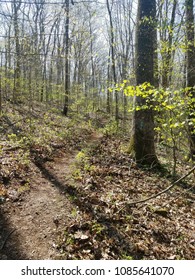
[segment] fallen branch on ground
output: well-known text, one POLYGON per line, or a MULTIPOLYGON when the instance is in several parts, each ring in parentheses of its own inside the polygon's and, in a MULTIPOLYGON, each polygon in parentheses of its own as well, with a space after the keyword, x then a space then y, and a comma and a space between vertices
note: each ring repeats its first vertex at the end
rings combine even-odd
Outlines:
MULTIPOLYGON (((195 170, 195 166, 191 169, 190 169, 188 173, 181 177, 177 180, 174 182, 164 190, 152 196, 142 200, 134 201, 131 202, 126 205, 130 206, 146 202, 159 196, 165 193, 171 189, 177 184, 187 177, 195 170)), ((118 211, 120 211, 125 208, 123 206, 123 208, 118 211)))

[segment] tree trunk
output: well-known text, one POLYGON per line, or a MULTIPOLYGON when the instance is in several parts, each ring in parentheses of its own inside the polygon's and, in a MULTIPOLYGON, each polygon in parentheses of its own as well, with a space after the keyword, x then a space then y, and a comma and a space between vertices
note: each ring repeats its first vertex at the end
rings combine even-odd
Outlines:
MULTIPOLYGON (((195 53, 194 38, 195 40, 194 31, 194 23, 193 4, 193 0, 186 0, 186 24, 187 42, 188 46, 187 51, 187 61, 186 65, 187 71, 187 87, 192 88, 189 90, 189 94, 190 98, 194 99, 195 97, 195 91, 193 88, 195 85, 195 53)), ((190 147, 190 154, 193 159, 195 156, 195 140, 194 125, 192 124, 195 117, 195 103, 193 100, 190 105, 189 112, 190 110, 189 119, 189 123, 190 147)))
POLYGON ((21 68, 21 59, 20 50, 19 33, 18 16, 18 12, 20 8, 21 4, 21 2, 18 2, 14 1, 13 3, 14 17, 13 15, 14 21, 14 26, 15 44, 15 49, 16 55, 15 62, 14 81, 13 100, 14 103, 18 101, 19 96, 20 92, 20 86, 21 68))
POLYGON ((110 49, 109 52, 108 56, 107 71, 107 89, 106 104, 106 110, 109 115, 111 112, 110 96, 111 94, 108 87, 109 87, 110 79, 111 81, 110 76, 110 49))
POLYGON ((68 105, 69 101, 70 85, 70 75, 69 68, 70 70, 69 63, 69 21, 69 0, 66 0, 65 6, 66 10, 66 14, 65 37, 65 95, 64 106, 63 113, 66 117, 68 114, 68 105))
MULTIPOLYGON (((0 114, 1 116, 2 108, 2 82, 1 71, 0 73, 0 114)), ((0 62, 1 60, 0 66, 2 70, 2 55, 4 54, 1 53, 0 62)))
POLYGON ((167 88, 171 82, 171 74, 172 64, 171 66, 172 58, 172 54, 174 53, 172 49, 173 41, 173 32, 175 21, 176 13, 176 9, 178 1, 179 0, 173 0, 173 5, 172 9, 170 25, 168 27, 167 25, 168 33, 168 38, 166 43, 167 45, 167 49, 168 49, 163 55, 163 67, 162 80, 162 84, 163 88, 167 88))
MULTIPOLYGON (((137 85, 143 84, 145 82, 152 84, 154 84, 154 74, 155 32, 155 25, 156 7, 155 0, 139 0, 138 5, 137 25, 136 38, 136 81, 137 85)), ((153 113, 152 109, 144 109, 134 112, 133 125, 133 134, 130 143, 130 151, 135 153, 135 158, 138 163, 150 165, 154 165, 158 163, 158 161, 155 153, 154 140, 154 124, 153 113)), ((135 106, 142 106, 146 104, 146 100, 139 96, 135 96, 135 106)))
MULTIPOLYGON (((110 7, 109 0, 106 1, 109 18, 110 24, 110 44, 111 54, 112 70, 114 85, 115 87, 117 83, 116 67, 115 54, 115 45, 114 30, 112 16, 111 8, 110 7)), ((116 90, 114 91, 115 101, 115 119, 118 124, 119 116, 119 111, 118 98, 118 94, 116 90)))

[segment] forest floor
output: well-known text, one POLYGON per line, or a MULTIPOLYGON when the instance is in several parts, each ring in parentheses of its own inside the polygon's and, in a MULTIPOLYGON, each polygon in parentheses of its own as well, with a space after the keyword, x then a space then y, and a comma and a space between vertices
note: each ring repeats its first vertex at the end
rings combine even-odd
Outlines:
MULTIPOLYGON (((130 202, 152 196, 160 192, 170 185, 173 180, 168 172, 138 167, 125 151, 127 139, 109 135, 93 129, 86 124, 73 123, 51 114, 43 114, 42 119, 38 118, 30 119, 30 124, 19 113, 12 118, 11 114, 1 117, 2 138, 0 160, 1 164, 0 175, 0 259, 130 259, 195 259, 195 198, 194 173, 167 192, 145 203, 137 204, 128 204, 130 202), (22 127, 31 125, 34 137, 30 142, 26 134, 18 135, 22 127), (3 129, 8 129, 8 124, 11 131, 5 133, 3 129), (66 128, 66 134, 61 130, 66 128), (48 132, 43 123, 49 128, 48 132), (37 126, 39 121, 42 126, 37 126)), ((180 177, 188 172, 192 166, 187 164, 181 171, 180 177)))
MULTIPOLYGON (((74 210, 74 206, 71 200, 71 190, 67 184, 67 178, 70 178, 72 174, 72 169, 77 152, 75 151, 68 153, 62 150, 59 150, 52 159, 52 162, 40 163, 37 161, 32 163, 30 175, 28 173, 28 181, 30 181, 30 189, 23 192, 17 191, 13 186, 9 188, 8 201, 1 210, 1 215, 0 224, 1 228, 4 232, 4 239, 8 236, 8 240, 2 251, 4 254, 0 256, 7 259, 58 259, 60 256, 59 250, 56 249, 59 236, 63 231, 64 227, 71 223, 72 219, 72 213, 74 210), (11 233, 10 238, 8 235, 11 233)), ((89 144, 96 140, 97 136, 94 133, 89 139, 89 144)))

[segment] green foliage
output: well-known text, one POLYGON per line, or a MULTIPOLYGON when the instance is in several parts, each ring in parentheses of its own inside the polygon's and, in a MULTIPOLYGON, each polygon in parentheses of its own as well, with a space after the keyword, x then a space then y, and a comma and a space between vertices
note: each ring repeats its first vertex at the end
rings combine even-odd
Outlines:
POLYGON ((184 149, 183 156, 185 157, 188 152, 189 147, 186 144, 186 139, 190 140, 189 139, 189 126, 195 128, 195 123, 194 106, 195 100, 191 92, 194 91, 194 88, 183 88, 175 90, 170 88, 166 89, 159 89, 154 87, 148 83, 144 83, 138 86, 133 86, 127 85, 126 80, 125 82, 117 86, 117 90, 123 90, 127 96, 138 97, 136 101, 132 106, 130 110, 131 112, 141 110, 153 110, 155 119, 155 130, 157 135, 160 135, 160 143, 165 144, 174 149, 173 152, 174 154, 176 150, 184 149))
POLYGON ((94 166, 90 164, 89 158, 87 154, 87 151, 81 150, 83 151, 81 151, 77 154, 75 160, 76 158, 75 165, 78 169, 75 169, 74 172, 74 177, 78 177, 79 179, 80 175, 81 175, 79 170, 81 169, 86 172, 94 171, 94 166))
POLYGON ((106 124, 104 128, 102 129, 101 130, 102 133, 108 136, 110 136, 114 135, 118 133, 118 125, 116 121, 115 120, 111 120, 110 122, 106 124))
MULTIPOLYGON (((190 123, 188 117, 193 114, 190 110, 190 108, 192 109, 194 105, 195 99, 191 97, 191 94, 187 94, 192 88, 188 88, 177 90, 165 89, 157 89, 152 86, 148 83, 143 84, 138 86, 130 86, 124 87, 124 91, 126 95, 131 96, 138 96, 144 99, 145 101, 144 105, 136 104, 132 110, 144 110, 153 109, 153 111, 156 111, 156 119, 161 125, 161 127, 165 127, 167 129, 176 129, 177 131, 186 127, 186 125, 195 125, 195 118, 190 118, 190 123)), ((156 126, 156 130, 158 131, 162 128, 156 126)), ((124 84, 121 85, 123 88, 124 84)))
POLYGON ((85 152, 84 151, 80 151, 76 156, 76 163, 79 165, 86 166, 84 165, 88 162, 88 158, 85 152))
POLYGON ((134 258, 126 253, 123 253, 121 257, 122 260, 133 260, 134 258))
POLYGON ((92 224, 92 232, 96 234, 96 235, 100 235, 105 229, 104 225, 101 224, 95 221, 93 221, 92 224))

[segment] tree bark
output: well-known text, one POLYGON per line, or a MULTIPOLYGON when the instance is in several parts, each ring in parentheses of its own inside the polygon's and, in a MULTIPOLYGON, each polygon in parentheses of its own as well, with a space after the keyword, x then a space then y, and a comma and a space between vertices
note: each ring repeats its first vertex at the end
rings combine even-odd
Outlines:
MULTIPOLYGON (((189 87, 190 88, 189 93, 190 98, 194 99, 195 97, 195 91, 193 87, 195 86, 195 53, 194 38, 195 40, 194 31, 194 18, 193 9, 194 7, 193 0, 186 0, 185 5, 186 3, 186 31, 188 48, 187 49, 187 61, 186 65, 187 71, 187 87, 189 87)), ((190 105, 189 112, 190 112, 189 117, 189 125, 190 145, 190 154, 193 159, 195 158, 195 135, 194 131, 195 129, 193 124, 192 124, 195 117, 195 102, 192 101, 190 105)))
MULTIPOLYGON (((170 25, 167 26, 168 32, 168 37, 166 42, 167 46, 167 50, 163 55, 163 63, 162 80, 162 84, 163 88, 167 88, 171 82, 171 74, 172 64, 171 66, 172 59, 173 49, 172 51, 173 39, 173 30, 175 22, 176 13, 176 9, 178 1, 179 0, 173 0, 173 5, 171 14, 171 18, 170 25)), ((163 19, 163 14, 162 17, 163 19)))
MULTIPOLYGON (((155 27, 156 5, 155 0, 139 0, 138 5, 137 23, 136 38, 136 82, 138 86, 146 82, 154 85, 154 74, 155 32, 155 27)), ((133 134, 130 143, 130 151, 134 152, 136 161, 141 164, 154 165, 158 163, 157 157, 155 152, 154 139, 154 124, 153 113, 152 109, 142 109, 134 112, 133 125, 133 134)), ((142 106, 146 104, 146 99, 137 95, 135 98, 135 106, 142 106)))
POLYGON ((63 113, 66 117, 68 114, 68 105, 69 101, 70 85, 70 73, 69 68, 70 70, 69 63, 69 22, 70 24, 69 15, 69 8, 70 10, 69 4, 69 0, 66 0, 65 5, 66 11, 66 15, 65 32, 65 97, 64 104, 63 113))
POLYGON ((20 86, 21 68, 21 61, 20 48, 19 33, 18 14, 21 4, 21 2, 17 2, 14 0, 13 4, 13 8, 14 16, 13 14, 14 26, 15 43, 15 47, 16 55, 15 62, 14 81, 13 100, 14 103, 18 101, 20 90, 20 86))
MULTIPOLYGON (((117 81, 116 69, 115 52, 115 45, 114 30, 112 16, 112 14, 110 6, 109 0, 106 1, 109 18, 110 26, 110 42, 111 56, 112 68, 113 80, 116 87, 117 81)), ((118 98, 118 94, 116 90, 115 90, 114 94, 115 98, 115 119, 118 124, 119 116, 119 111, 118 98)))

